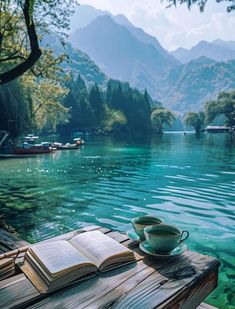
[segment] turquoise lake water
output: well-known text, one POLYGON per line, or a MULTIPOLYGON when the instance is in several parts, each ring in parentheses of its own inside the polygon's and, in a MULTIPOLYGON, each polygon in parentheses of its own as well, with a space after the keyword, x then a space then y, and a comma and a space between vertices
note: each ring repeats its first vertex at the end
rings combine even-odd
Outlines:
POLYGON ((235 215, 235 140, 233 144, 227 134, 208 134, 196 139, 194 134, 165 134, 161 137, 129 138, 95 137, 86 139, 86 144, 78 150, 60 151, 52 154, 20 159, 0 160, 0 211, 6 214, 7 222, 14 226, 22 238, 32 242, 48 238, 93 223, 124 232, 131 228, 130 221, 134 217, 149 214, 159 216, 169 223, 173 223, 190 232, 190 237, 187 241, 188 247, 193 250, 220 258, 222 264, 220 270, 219 286, 206 301, 220 308, 227 309, 235 308, 235 215))

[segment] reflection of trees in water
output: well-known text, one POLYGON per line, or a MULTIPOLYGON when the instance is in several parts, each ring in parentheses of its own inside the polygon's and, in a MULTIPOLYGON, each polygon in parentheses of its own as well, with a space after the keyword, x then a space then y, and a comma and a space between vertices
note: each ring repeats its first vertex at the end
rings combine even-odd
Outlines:
POLYGON ((225 148, 231 148, 235 146, 235 138, 232 134, 226 133, 212 133, 204 135, 206 136, 205 142, 206 140, 206 146, 211 147, 218 147, 222 149, 225 148))

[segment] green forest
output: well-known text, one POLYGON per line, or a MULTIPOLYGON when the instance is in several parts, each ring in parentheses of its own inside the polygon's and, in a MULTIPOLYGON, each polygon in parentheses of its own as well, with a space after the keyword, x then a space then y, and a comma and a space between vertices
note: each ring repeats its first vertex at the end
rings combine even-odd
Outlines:
POLYGON ((8 130, 14 137, 25 132, 35 131, 47 134, 57 132, 61 134, 71 134, 77 131, 115 133, 126 133, 130 134, 138 132, 143 133, 152 131, 151 118, 152 109, 163 109, 162 105, 156 105, 146 91, 143 93, 136 89, 131 88, 128 83, 123 83, 113 80, 109 80, 107 87, 104 91, 96 83, 88 87, 80 75, 76 77, 71 76, 62 86, 54 82, 48 83, 45 79, 37 82, 28 77, 25 81, 17 80, 1 86, 0 91, 0 104, 1 108, 0 123, 0 129, 8 130))
MULTIPOLYGON (((1 1, 0 62, 0 129, 9 131, 14 138, 25 133, 33 132, 45 134, 58 133, 67 135, 78 131, 105 134, 132 134, 139 133, 148 134, 152 132, 161 133, 173 123, 182 127, 183 113, 176 115, 150 96, 147 90, 139 90, 134 88, 127 82, 109 79, 87 55, 71 46, 66 40, 66 32, 69 28, 69 21, 74 9, 75 1, 42 2, 44 6, 34 5, 34 1, 26 0, 21 7, 17 1, 7 2, 1 1)), ((200 132, 206 124, 211 123, 218 115, 223 114, 226 119, 226 125, 234 126, 234 94, 219 95, 217 100, 205 104, 205 115, 195 116, 195 112, 185 117, 185 122, 187 126, 195 128, 196 132, 200 132), (220 96, 230 102, 229 109, 220 96)), ((163 89, 165 97, 169 96, 170 90, 163 89)), ((194 91, 192 84, 189 91, 194 91)))

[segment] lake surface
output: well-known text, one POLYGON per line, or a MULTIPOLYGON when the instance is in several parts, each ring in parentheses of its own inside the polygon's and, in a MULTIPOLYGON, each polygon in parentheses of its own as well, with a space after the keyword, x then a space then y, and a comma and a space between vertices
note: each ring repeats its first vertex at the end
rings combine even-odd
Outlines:
POLYGON ((52 154, 20 159, 0 160, 0 211, 6 214, 7 222, 14 226, 22 238, 32 242, 48 238, 93 223, 121 231, 126 231, 131 228, 130 221, 133 217, 149 214, 159 216, 169 223, 173 223, 190 232, 190 237, 187 241, 189 249, 217 257, 221 260, 219 288, 206 300, 211 304, 224 309, 235 308, 235 240, 234 236, 235 228, 235 147, 227 134, 218 134, 204 135, 200 138, 196 138, 194 134, 171 133, 158 137, 117 139, 109 137, 86 138, 86 144, 78 150, 60 151, 52 154))

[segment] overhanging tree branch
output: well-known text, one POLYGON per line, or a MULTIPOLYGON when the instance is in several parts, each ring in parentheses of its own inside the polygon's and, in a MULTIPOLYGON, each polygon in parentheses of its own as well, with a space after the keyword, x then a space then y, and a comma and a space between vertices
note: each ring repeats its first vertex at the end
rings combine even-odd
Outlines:
POLYGON ((25 0, 25 2, 23 8, 22 7, 25 22, 28 36, 29 40, 30 46, 31 51, 27 59, 23 62, 17 65, 17 66, 10 70, 1 74, 0 75, 0 85, 3 84, 7 83, 17 78, 23 74, 28 70, 33 67, 33 66, 38 60, 41 56, 42 52, 39 47, 38 39, 36 31, 34 21, 33 22, 32 6, 34 1, 30 0, 25 0))

